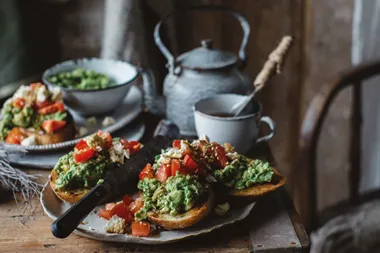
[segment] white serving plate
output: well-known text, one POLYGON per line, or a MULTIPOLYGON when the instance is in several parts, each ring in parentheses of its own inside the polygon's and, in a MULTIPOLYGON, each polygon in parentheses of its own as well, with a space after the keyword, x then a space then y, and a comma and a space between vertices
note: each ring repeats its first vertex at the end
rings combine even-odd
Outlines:
MULTIPOLYGON (((74 232, 75 233, 81 236, 97 240, 104 241, 124 243, 153 244, 165 244, 204 234, 246 218, 250 213, 256 202, 251 202, 241 207, 232 207, 230 211, 224 216, 220 217, 212 213, 204 220, 192 227, 180 230, 162 231, 158 234, 150 237, 138 237, 127 234, 116 234, 106 233, 104 227, 107 221, 98 217, 97 212, 100 208, 104 208, 104 206, 98 206, 87 216, 74 232)), ((40 201, 44 211, 51 219, 55 220, 67 210, 70 208, 70 204, 63 202, 56 197, 48 181, 41 192, 40 201)))
MULTIPOLYGON (((70 111, 73 116, 76 126, 80 126, 88 128, 88 136, 100 130, 105 131, 112 133, 122 128, 130 123, 141 113, 142 109, 142 102, 143 96, 141 90, 135 86, 131 86, 130 90, 123 101, 117 109, 107 115, 97 117, 97 124, 92 125, 87 122, 87 118, 82 117, 74 112, 70 111), (116 122, 115 124, 106 127, 102 126, 102 122, 105 116, 109 116, 114 118, 116 122)), ((44 152, 63 149, 68 148, 73 146, 81 139, 86 136, 82 136, 72 140, 59 143, 55 144, 43 145, 34 145, 22 147, 27 151, 32 152, 36 151, 40 152, 44 152)), ((20 145, 8 144, 4 142, 0 142, 4 145, 5 148, 10 147, 18 146, 20 145)))

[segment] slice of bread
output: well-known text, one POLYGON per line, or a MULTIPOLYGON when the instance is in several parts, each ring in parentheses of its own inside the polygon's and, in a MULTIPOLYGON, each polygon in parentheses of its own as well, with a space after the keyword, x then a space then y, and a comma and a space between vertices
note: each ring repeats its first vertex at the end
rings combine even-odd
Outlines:
POLYGON ((256 184, 249 188, 241 190, 233 189, 228 192, 229 196, 240 197, 259 197, 264 195, 270 192, 272 192, 278 188, 284 185, 286 181, 284 177, 280 175, 278 171, 274 169, 273 168, 274 173, 271 182, 262 184, 256 184))
POLYGON ((67 112, 68 113, 67 122, 66 126, 62 129, 53 133, 48 133, 32 131, 22 128, 20 128, 21 132, 27 137, 34 136, 38 145, 42 145, 53 144, 62 142, 74 139, 76 131, 74 121, 71 115, 67 112))
POLYGON ((188 211, 182 214, 175 215, 175 216, 168 214, 163 214, 152 212, 148 212, 147 216, 150 221, 168 230, 187 228, 197 223, 206 217, 212 210, 214 203, 214 195, 210 186, 208 189, 207 195, 203 201, 200 201, 200 203, 188 211))
POLYGON ((71 203, 75 203, 77 202, 87 194, 90 190, 85 188, 81 188, 73 190, 58 190, 56 186, 55 182, 58 177, 58 175, 56 171, 52 170, 50 176, 49 181, 50 179, 50 185, 57 197, 63 201, 71 203))

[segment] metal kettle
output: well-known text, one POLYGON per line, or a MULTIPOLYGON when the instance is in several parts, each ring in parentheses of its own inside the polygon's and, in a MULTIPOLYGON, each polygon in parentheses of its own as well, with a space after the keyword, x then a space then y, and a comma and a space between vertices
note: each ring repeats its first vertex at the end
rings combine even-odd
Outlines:
POLYGON ((160 50, 168 60, 167 66, 169 71, 164 81, 163 88, 163 93, 164 97, 157 94, 153 79, 148 72, 142 73, 144 81, 143 87, 145 95, 145 104, 148 110, 155 114, 164 115, 179 127, 181 135, 190 136, 195 136, 196 132, 194 123, 193 106, 199 100, 221 93, 231 93, 246 94, 251 88, 251 82, 247 75, 242 72, 240 68, 245 65, 247 59, 245 49, 250 33, 250 27, 248 22, 245 17, 233 10, 224 7, 208 6, 202 6, 200 7, 193 7, 186 10, 196 10, 203 11, 207 10, 216 11, 222 11, 230 13, 240 22, 244 33, 238 55, 218 49, 213 48, 213 42, 209 39, 201 41, 201 46, 190 51, 182 54, 176 58, 171 54, 160 38, 160 31, 161 25, 165 20, 177 11, 172 12, 162 19, 155 27, 154 36, 155 42, 160 50))

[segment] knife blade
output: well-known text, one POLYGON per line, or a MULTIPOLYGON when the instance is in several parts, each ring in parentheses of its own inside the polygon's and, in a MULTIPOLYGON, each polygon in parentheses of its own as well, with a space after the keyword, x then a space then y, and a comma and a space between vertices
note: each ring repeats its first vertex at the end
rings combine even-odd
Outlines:
POLYGON ((138 176, 143 167, 148 163, 153 163, 155 155, 160 154, 161 150, 171 146, 172 138, 164 136, 156 136, 145 144, 143 148, 123 164, 118 166, 106 175, 103 183, 96 186, 78 202, 72 206, 52 223, 51 230, 53 235, 58 238, 65 238, 71 234, 88 214, 98 205, 102 203, 107 199, 119 197, 127 193, 131 193, 136 190, 136 185, 138 180, 138 176))

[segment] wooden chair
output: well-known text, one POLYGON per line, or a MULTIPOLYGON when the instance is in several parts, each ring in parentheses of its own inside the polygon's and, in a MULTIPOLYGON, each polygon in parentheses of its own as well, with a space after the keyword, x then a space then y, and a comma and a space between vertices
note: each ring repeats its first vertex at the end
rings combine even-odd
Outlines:
POLYGON ((323 87, 320 93, 313 98, 308 108, 303 122, 299 139, 299 161, 294 178, 300 179, 294 184, 295 190, 295 198, 300 204, 300 215, 307 229, 312 232, 317 226, 319 221, 317 213, 316 163, 317 147, 318 140, 321 132, 321 128, 331 104, 339 93, 346 88, 353 87, 352 105, 352 112, 350 120, 351 124, 349 159, 350 164, 349 181, 350 179, 349 200, 350 204, 354 204, 360 202, 359 191, 361 155, 360 151, 361 141, 361 127, 362 119, 361 112, 362 108, 361 101, 361 86, 363 81, 380 74, 380 61, 378 61, 359 65, 343 72, 330 83, 323 87))

